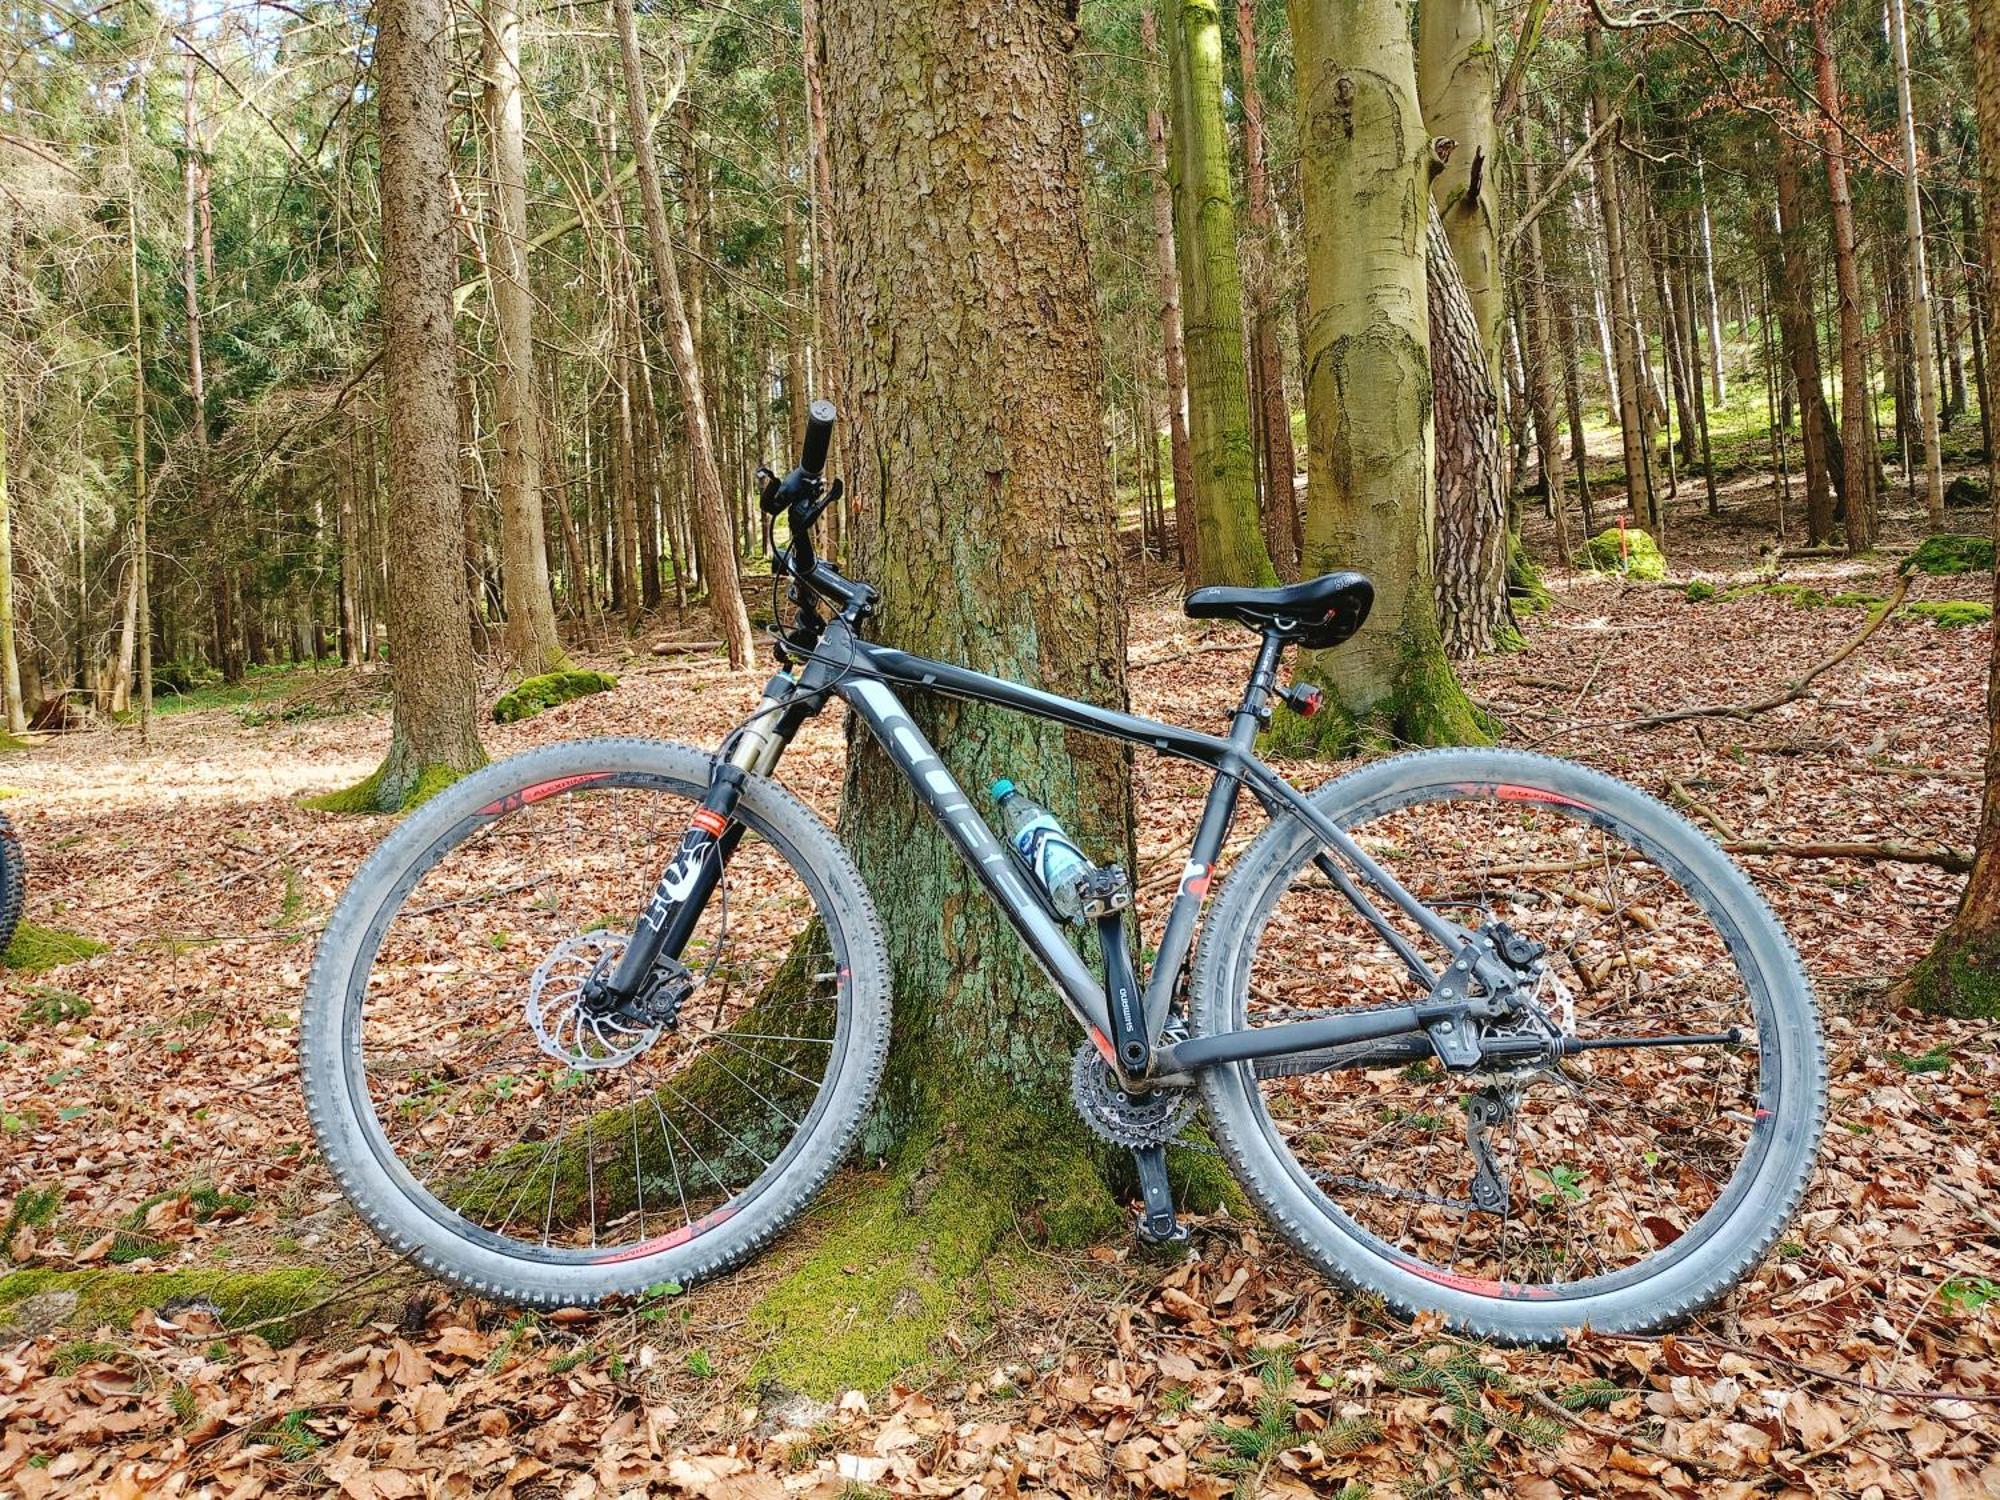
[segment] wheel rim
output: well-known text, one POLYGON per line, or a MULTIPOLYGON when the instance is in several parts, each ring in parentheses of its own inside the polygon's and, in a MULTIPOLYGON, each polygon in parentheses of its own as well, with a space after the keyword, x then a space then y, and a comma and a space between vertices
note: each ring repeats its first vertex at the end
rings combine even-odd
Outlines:
POLYGON ((693 984, 675 1019, 617 1061, 568 1066, 535 1031, 530 996, 537 973, 562 972, 580 950, 616 954, 704 788, 657 774, 609 770, 536 783, 495 796, 421 849, 369 917, 350 973, 344 1022, 347 1091, 367 1146, 403 1195, 451 1238, 503 1255, 557 1265, 590 1266, 634 1260, 682 1247, 752 1208, 783 1173, 827 1108, 850 1037, 847 946, 820 882, 746 804, 737 814, 745 832, 684 955, 693 984))
MULTIPOLYGON (((1595 1297, 1654 1277, 1699 1252, 1744 1202, 1770 1154, 1784 1065, 1776 1007, 1737 916, 1662 843, 1577 796, 1550 787, 1438 781, 1372 796, 1342 820, 1361 845, 1420 898, 1471 928, 1493 915, 1551 947, 1551 974, 1570 990, 1567 1007, 1554 981, 1539 992, 1545 1011, 1572 1010, 1578 1036, 1743 1030, 1742 1047, 1593 1051, 1531 1079, 1492 1079, 1368 1055, 1373 1066, 1284 1078, 1238 1069, 1258 1122, 1298 1188, 1371 1255, 1441 1287, 1485 1297, 1551 1300, 1595 1297), (1507 1198, 1500 1212, 1478 1206, 1479 1162, 1468 1142, 1468 1113, 1508 1105, 1483 1133, 1507 1198)), ((1422 989, 1313 867, 1307 840, 1263 891, 1237 953, 1234 1025, 1248 1026, 1421 997, 1422 989)), ((1391 921, 1438 966, 1439 951, 1397 913, 1391 921)))

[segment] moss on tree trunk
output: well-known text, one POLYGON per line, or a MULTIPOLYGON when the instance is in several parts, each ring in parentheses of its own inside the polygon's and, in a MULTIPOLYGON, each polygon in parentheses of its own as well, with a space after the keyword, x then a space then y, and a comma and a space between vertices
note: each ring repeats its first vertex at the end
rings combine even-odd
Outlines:
MULTIPOLYGON (((854 514, 852 571, 882 589, 877 639, 1104 705, 1126 702, 1116 527, 1100 434, 1101 355, 1083 235, 1082 150, 1073 10, 1058 3, 897 5, 890 0, 827 0, 810 43, 848 86, 828 95, 832 304, 848 383, 842 457, 850 494, 867 497, 854 514)), ((754 1316, 780 1333, 772 1378, 823 1390, 878 1381, 923 1351, 946 1306, 962 1306, 975 1269, 1013 1224, 1071 1243, 1118 1224, 1118 1200, 1067 1101, 1066 1068, 1079 1036, 1053 992, 952 848, 875 746, 854 741, 840 822, 883 915, 898 1010, 887 1079, 865 1147, 890 1173, 843 1206, 825 1244, 798 1276, 770 1292, 754 1316)), ((911 696, 912 711, 969 795, 981 804, 992 779, 1007 774, 1050 806, 1095 857, 1130 860, 1129 753, 988 708, 911 696)))

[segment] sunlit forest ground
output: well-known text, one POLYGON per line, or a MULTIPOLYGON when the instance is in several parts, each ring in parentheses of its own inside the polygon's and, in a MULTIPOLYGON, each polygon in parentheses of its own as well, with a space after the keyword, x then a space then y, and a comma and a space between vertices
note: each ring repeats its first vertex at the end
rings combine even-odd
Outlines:
MULTIPOLYGON (((1219 1215, 1197 1225, 1195 1259, 1172 1268, 1133 1257, 1126 1243, 1055 1257, 1025 1227, 928 1363, 895 1389, 820 1405, 789 1396, 743 1319, 758 1290, 795 1264, 844 1202, 838 1188, 777 1249, 732 1278, 650 1307, 534 1318, 451 1295, 399 1266, 351 1216, 309 1144, 294 1055, 300 993, 318 925, 383 824, 301 805, 371 769, 388 738, 383 675, 301 666, 164 700, 151 754, 127 731, 69 733, 0 758, 8 808, 31 855, 30 921, 98 950, 39 950, 48 968, 6 970, 0 1018, 0 1193, 11 1269, 0 1269, 0 1485, 23 1495, 128 1493, 173 1473, 237 1494, 277 1487, 395 1496, 473 1482, 524 1495, 617 1494, 646 1476, 693 1495, 869 1494, 1364 1494, 1485 1481, 1504 1493, 1974 1495, 2000 1475, 2000 1286, 1990 1254, 2000 1178, 2000 1028, 1895 1012, 1884 997, 1951 908, 1959 877, 1924 861, 1749 858, 1746 862, 1799 945, 1828 1015, 1834 1104, 1821 1170, 1800 1222, 1768 1263, 1685 1336, 1582 1340, 1561 1355, 1479 1348, 1398 1324, 1322 1284, 1254 1223, 1219 1215)), ((1898 486, 1878 556, 1780 561, 1770 554, 1770 480, 1749 455, 1707 518, 1699 484, 1682 481, 1664 584, 1548 568, 1553 606, 1521 618, 1527 649, 1471 664, 1464 677, 1509 738, 1612 770, 1739 841, 1966 845, 1976 804, 1987 627, 1948 627, 1902 610, 1800 700, 1767 713, 1640 730, 1622 722, 1662 708, 1757 699, 1841 648, 1870 616, 1840 596, 1886 597, 1922 520, 1898 486)), ((482 735, 495 756, 571 735, 637 732, 712 743, 751 706, 760 682, 706 654, 654 654, 703 631, 667 616, 637 640, 603 639, 582 654, 619 686, 482 735)), ((1233 703, 1247 659, 1230 633, 1183 620, 1174 570, 1132 557, 1132 699, 1142 713, 1213 727, 1233 703)), ((1140 889, 1154 924, 1200 805, 1195 768, 1140 760, 1140 889)), ((844 754, 837 715, 811 725, 782 768, 786 781, 831 818, 844 754)), ((1909 603, 1989 597, 1989 576, 1918 577, 1909 603)), ((1550 559, 1548 521, 1527 504, 1528 548, 1550 559)), ((1292 763, 1306 783, 1340 768, 1292 763)))

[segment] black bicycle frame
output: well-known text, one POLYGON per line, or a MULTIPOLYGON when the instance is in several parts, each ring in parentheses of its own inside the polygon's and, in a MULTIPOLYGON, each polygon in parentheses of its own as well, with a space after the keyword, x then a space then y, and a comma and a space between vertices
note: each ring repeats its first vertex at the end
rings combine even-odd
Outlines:
POLYGON ((929 692, 994 706, 1205 765, 1216 772, 1143 996, 1147 1040, 1155 1049, 1143 1074, 1154 1082, 1175 1081, 1200 1067, 1404 1036, 1466 1012, 1465 986, 1453 993, 1361 888, 1365 885, 1405 914, 1490 991, 1512 977, 1478 946, 1475 934, 1426 907, 1289 783, 1252 754, 1284 642, 1268 636, 1226 739, 1094 705, 862 640, 844 618, 829 622, 796 678, 774 680, 772 751, 760 769, 773 761, 794 727, 834 693, 850 705, 938 822, 1054 984, 1072 1014, 1104 1049, 1112 1027, 1105 991, 898 697, 896 689, 929 692), (1241 792, 1247 787, 1271 816, 1297 817, 1347 868, 1321 856, 1322 871, 1436 998, 1415 1004, 1159 1044, 1178 979, 1186 964, 1204 899, 1241 792))

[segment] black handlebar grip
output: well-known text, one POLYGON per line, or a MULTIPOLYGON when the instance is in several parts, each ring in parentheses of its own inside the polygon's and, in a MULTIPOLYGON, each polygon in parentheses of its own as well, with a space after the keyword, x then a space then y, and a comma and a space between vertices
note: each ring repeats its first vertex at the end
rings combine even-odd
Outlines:
POLYGON ((837 413, 833 403, 822 399, 813 401, 809 406, 800 466, 808 474, 817 478, 824 470, 837 413))

